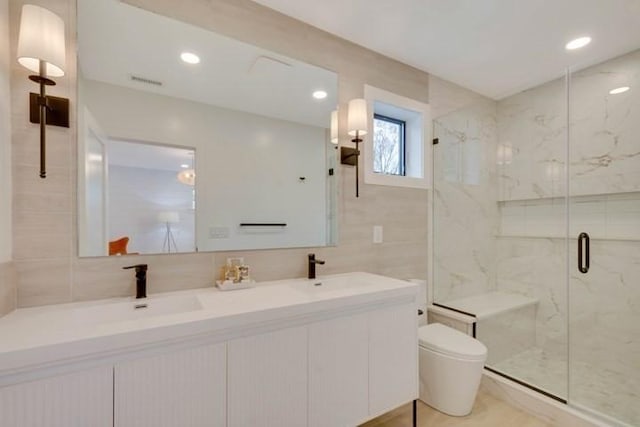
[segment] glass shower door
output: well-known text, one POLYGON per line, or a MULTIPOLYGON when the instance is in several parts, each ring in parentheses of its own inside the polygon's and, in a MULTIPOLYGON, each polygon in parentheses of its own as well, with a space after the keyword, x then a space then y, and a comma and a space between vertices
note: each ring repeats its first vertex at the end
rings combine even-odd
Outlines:
POLYGON ((570 129, 570 166, 569 317, 569 404, 614 420, 614 424, 640 425, 640 141, 640 49, 606 62, 571 74, 569 103, 570 129))
POLYGON ((564 77, 496 101, 479 101, 434 120, 434 135, 439 141, 434 148, 433 257, 434 304, 476 316, 476 337, 488 347, 487 368, 563 401, 567 399, 568 388, 567 287, 567 208, 566 173, 567 93, 564 77))
POLYGON ((496 162, 498 169, 498 232, 496 236, 496 294, 493 298, 495 309, 477 320, 478 338, 489 347, 488 369, 522 383, 558 400, 566 401, 568 393, 567 278, 568 261, 567 252, 567 181, 566 176, 567 154, 567 93, 566 78, 559 78, 497 101, 497 140, 496 162))

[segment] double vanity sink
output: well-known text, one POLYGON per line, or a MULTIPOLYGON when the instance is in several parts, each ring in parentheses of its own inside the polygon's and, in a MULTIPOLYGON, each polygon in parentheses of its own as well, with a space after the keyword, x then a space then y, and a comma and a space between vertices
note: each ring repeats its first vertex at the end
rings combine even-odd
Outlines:
MULTIPOLYGON (((356 425, 417 397, 417 347, 416 284, 367 273, 349 273, 310 279, 295 279, 260 283, 253 288, 224 292, 209 288, 154 295, 144 299, 124 298, 22 309, 0 319, 0 411, 20 418, 20 405, 46 411, 47 405, 27 397, 20 403, 21 392, 37 396, 57 388, 74 389, 81 404, 72 418, 60 420, 60 425, 138 426, 205 425, 235 426, 258 425, 299 426, 356 425), (175 400, 181 392, 189 398, 175 400)), ((50 422, 50 416, 64 416, 54 411, 42 416, 50 422)))

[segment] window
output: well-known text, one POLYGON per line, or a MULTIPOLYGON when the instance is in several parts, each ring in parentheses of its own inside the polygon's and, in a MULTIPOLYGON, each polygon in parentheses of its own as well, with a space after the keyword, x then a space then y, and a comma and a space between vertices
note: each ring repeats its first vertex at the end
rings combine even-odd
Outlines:
POLYGON ((382 174, 406 176, 406 164, 405 129, 406 125, 405 121, 400 120, 375 113, 373 127, 374 172, 382 174))
POLYGON ((429 105, 423 102, 370 86, 365 85, 364 96, 371 116, 368 132, 365 136, 363 154, 364 182, 369 184, 424 189, 431 187, 432 166, 431 122, 429 105))

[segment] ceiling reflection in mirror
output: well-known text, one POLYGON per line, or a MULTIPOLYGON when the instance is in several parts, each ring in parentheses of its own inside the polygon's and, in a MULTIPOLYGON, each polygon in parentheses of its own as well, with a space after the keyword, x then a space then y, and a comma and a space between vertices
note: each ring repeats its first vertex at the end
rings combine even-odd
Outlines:
POLYGON ((324 246, 335 243, 335 174, 335 147, 330 141, 330 121, 337 104, 337 78, 335 73, 200 28, 112 0, 78 0, 78 228, 80 256, 91 256, 324 246))

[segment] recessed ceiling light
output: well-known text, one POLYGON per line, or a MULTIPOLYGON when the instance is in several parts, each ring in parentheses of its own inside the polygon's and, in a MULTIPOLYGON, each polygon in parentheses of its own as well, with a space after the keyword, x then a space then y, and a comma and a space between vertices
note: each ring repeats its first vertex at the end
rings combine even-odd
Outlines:
POLYGON ((186 169, 190 167, 188 164, 181 164, 181 168, 186 169))
POLYGON ((314 91, 312 95, 315 99, 323 99, 327 98, 328 95, 326 91, 322 90, 316 90, 318 91, 314 91))
POLYGON ((611 90, 609 93, 610 94, 614 94, 612 95, 623 93, 628 91, 629 89, 630 91, 630 87, 626 86, 622 86, 624 87, 619 87, 611 90))
POLYGON ((197 64, 200 62, 200 58, 195 54, 190 52, 182 52, 180 56, 183 61, 190 64, 197 64))
POLYGON ((591 42, 591 37, 585 36, 584 37, 580 37, 570 41, 564 47, 568 50, 573 50, 581 48, 587 45, 591 42))

